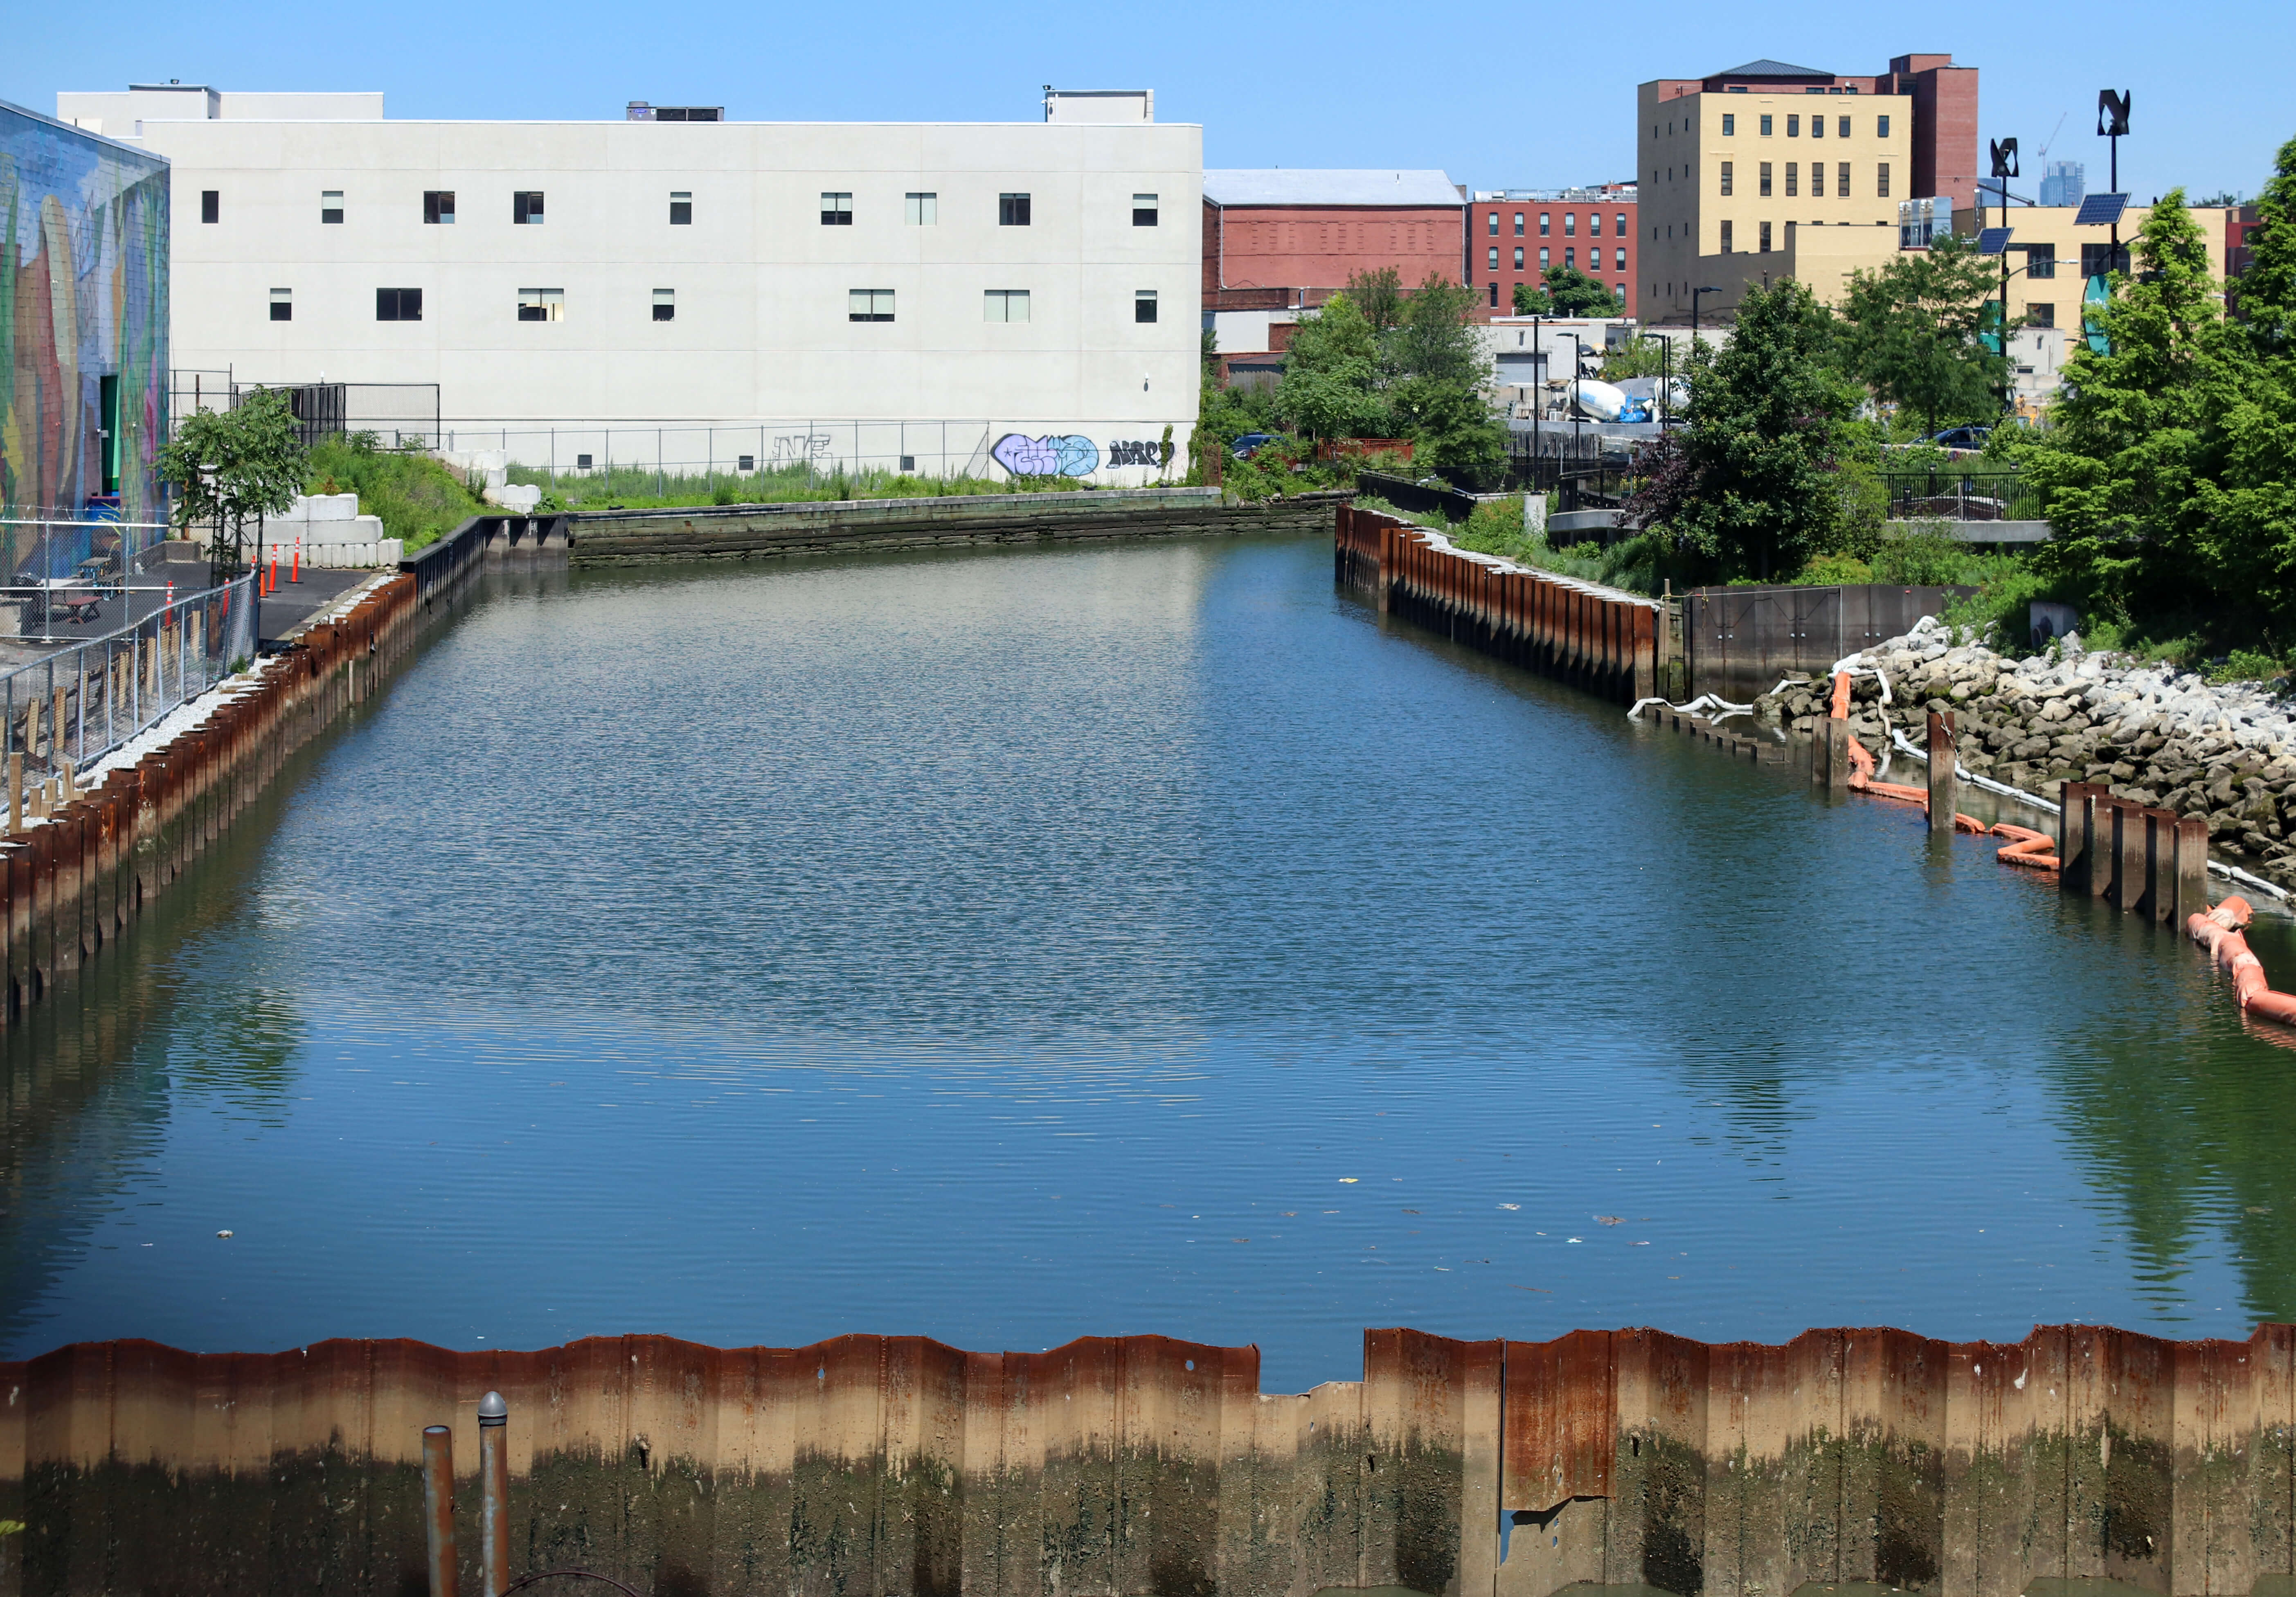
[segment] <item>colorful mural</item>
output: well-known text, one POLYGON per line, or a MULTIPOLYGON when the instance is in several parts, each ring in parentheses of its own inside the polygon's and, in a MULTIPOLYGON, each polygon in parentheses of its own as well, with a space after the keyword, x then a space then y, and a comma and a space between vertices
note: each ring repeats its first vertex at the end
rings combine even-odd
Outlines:
POLYGON ((1102 456, 1096 445, 1082 435, 1052 435, 1033 438, 1020 433, 1008 433, 1000 438, 990 451, 991 458, 1013 476, 1087 476, 1099 468, 1102 456))
POLYGON ((167 438, 168 175, 165 161, 0 102, 0 502, 8 518, 101 516, 139 522, 164 519, 153 461, 167 438))

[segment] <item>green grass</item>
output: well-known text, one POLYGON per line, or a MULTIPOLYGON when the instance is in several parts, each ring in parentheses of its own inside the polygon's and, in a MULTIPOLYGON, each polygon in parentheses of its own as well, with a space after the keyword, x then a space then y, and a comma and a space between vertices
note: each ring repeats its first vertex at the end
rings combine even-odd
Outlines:
POLYGON ((1647 534, 1622 540, 1607 548, 1592 542, 1556 548, 1526 531, 1521 496, 1478 504, 1464 523, 1450 523, 1436 512, 1409 512, 1375 495, 1358 495, 1353 504, 1445 533, 1458 548, 1497 556, 1557 575, 1648 594, 1658 593, 1657 566, 1658 539, 1647 534))
POLYGON ((508 482, 545 487, 543 512, 594 512, 611 508, 647 509, 1023 493, 1095 491, 1092 485, 1073 478, 996 478, 920 476, 881 470, 811 471, 799 464, 748 472, 664 473, 635 465, 618 465, 607 470, 552 475, 534 468, 513 465, 507 470, 508 482))
POLYGON ((405 553, 412 554, 488 507, 455 472, 427 455, 379 450, 356 438, 324 440, 310 448, 306 467, 305 493, 357 492, 361 513, 381 517, 386 536, 404 540, 405 553))

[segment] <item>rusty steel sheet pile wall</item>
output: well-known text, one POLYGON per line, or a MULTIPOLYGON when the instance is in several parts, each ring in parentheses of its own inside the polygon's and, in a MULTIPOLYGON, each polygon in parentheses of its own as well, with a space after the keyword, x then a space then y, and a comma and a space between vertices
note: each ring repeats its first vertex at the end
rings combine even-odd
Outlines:
MULTIPOLYGON (((0 1514, 29 1527, 0 1544, 0 1593, 406 1593, 422 1589, 422 1427, 452 1424, 463 1525, 476 1522, 476 1399, 494 1388, 509 1400, 513 1570, 586 1568, 656 1592, 818 1597, 1307 1597, 1330 1588, 1401 1587, 1433 1597, 1547 1597, 1578 1582, 1702 1597, 1775 1597, 1850 1581, 1953 1597, 2025 1597, 2038 1583, 2105 1581, 2168 1597, 2284 1597, 2295 1589, 2291 1328, 2272 1325, 2241 1341, 2174 1342, 2095 1327, 2039 1328, 2021 1343, 1945 1343, 1892 1330, 1812 1331, 1783 1346, 1702 1343, 1652 1331, 1580 1331, 1546 1343, 1455 1340, 1403 1330, 1366 1332, 1363 1379, 1289 1396, 1259 1393, 1259 1353, 1145 1336, 1082 1339, 1043 1354, 969 1354, 920 1337, 847 1336, 804 1348, 721 1350, 659 1337, 599 1338, 540 1352, 452 1352, 406 1341, 333 1341, 275 1355, 193 1355, 144 1342, 78 1345, 0 1370, 0 1514)), ((463 1536, 466 1585, 475 1580, 475 1536, 463 1536)))
POLYGON ((1382 612, 1397 614, 1495 657, 1628 705, 1656 692, 1665 639, 1658 601, 1516 566, 1502 559, 1456 550, 1444 536, 1375 512, 1343 505, 1336 507, 1335 582, 1374 597, 1382 612))
POLYGON ((384 582, 338 618, 311 626, 294 648, 253 678, 226 683, 202 723, 128 766, 113 768, 43 823, 0 839, 0 930, 4 930, 4 991, 0 991, 0 1024, 13 1017, 114 939, 229 826, 234 817, 266 787, 284 760, 393 665, 410 644, 422 609, 412 577, 384 582))

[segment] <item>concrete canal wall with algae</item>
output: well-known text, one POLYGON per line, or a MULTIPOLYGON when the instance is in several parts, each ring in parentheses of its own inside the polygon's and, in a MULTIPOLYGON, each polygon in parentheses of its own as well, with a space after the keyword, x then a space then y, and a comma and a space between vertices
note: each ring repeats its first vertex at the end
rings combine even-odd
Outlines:
POLYGON ((27 1528, 0 1541, 0 1593, 412 1593, 424 1589, 422 1428, 453 1426, 466 1590, 475 1591, 477 1399, 490 1389, 508 1399, 510 1570, 585 1568, 653 1592, 815 1597, 1304 1596, 1330 1588, 1404 1587, 1436 1597, 1545 1597, 1578 1583, 1702 1597, 1775 1597, 1847 1582, 1955 1597, 2151 1592, 2171 1597, 2296 1592, 2295 1331, 2271 1324, 2243 1341, 2172 1341, 2092 1327, 2039 1328, 2020 1343, 1947 1343, 1890 1330, 1812 1331, 1783 1346, 1702 1343, 1645 1330, 1575 1332, 1549 1342, 1464 1341, 1395 1330, 1365 1332, 1363 1378, 1289 1396, 1259 1393, 1258 1351, 1144 1337, 1083 1339, 1044 1353, 970 1354, 918 1337, 849 1336, 800 1349, 721 1349, 649 1336, 593 1339, 538 1352, 451 1352, 407 1341, 332 1341, 272 1355, 192 1355, 139 1341, 79 1345, 0 1368, 0 1516, 27 1528))

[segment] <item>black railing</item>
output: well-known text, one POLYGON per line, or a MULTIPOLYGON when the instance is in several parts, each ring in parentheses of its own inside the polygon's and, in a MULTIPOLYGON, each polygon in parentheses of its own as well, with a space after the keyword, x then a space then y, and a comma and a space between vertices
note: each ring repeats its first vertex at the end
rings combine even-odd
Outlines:
POLYGON ((1454 523, 1466 520, 1478 502, 1472 495, 1442 484, 1420 482, 1373 471, 1362 471, 1357 473, 1357 493, 1380 497, 1405 511, 1439 513, 1454 523))
POLYGON ((1938 520, 1957 522, 2044 520, 2045 515, 2038 494, 2026 487, 2013 471, 1959 471, 1949 469, 1913 471, 1886 471, 1882 474, 1889 495, 1889 517, 1899 520, 1938 520))
POLYGON ((418 594, 424 597, 457 580, 468 567, 482 560, 490 545, 500 540, 514 549, 553 547, 562 553, 568 548, 567 517, 520 516, 512 514, 482 514, 470 519, 422 551, 401 561, 399 569, 416 577, 418 594))

